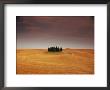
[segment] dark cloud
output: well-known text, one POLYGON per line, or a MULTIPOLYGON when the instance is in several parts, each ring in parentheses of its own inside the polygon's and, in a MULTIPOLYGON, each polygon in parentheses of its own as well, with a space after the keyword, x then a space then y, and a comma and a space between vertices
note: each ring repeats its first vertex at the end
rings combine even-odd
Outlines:
POLYGON ((94 46, 94 17, 92 16, 17 16, 16 19, 17 27, 16 25, 17 33, 17 48, 44 48, 49 47, 47 46, 54 43, 58 44, 59 43, 65 47, 76 48, 93 48, 94 46), (82 47, 81 45, 82 43, 82 47), (43 45, 40 45, 41 44, 43 45))

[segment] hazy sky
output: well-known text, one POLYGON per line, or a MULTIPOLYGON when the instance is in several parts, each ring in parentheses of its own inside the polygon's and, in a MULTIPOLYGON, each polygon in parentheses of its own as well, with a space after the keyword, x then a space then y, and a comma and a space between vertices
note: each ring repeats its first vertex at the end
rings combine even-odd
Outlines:
POLYGON ((17 42, 17 48, 48 48, 50 46, 62 46, 64 48, 94 48, 94 17, 92 16, 17 16, 16 19, 16 24, 17 42))

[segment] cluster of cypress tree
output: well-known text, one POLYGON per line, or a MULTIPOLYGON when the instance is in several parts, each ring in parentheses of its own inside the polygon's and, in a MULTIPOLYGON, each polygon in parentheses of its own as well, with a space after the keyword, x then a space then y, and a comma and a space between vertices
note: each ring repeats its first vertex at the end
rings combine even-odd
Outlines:
POLYGON ((48 52, 61 52, 62 51, 62 47, 60 47, 60 48, 56 46, 57 47, 50 47, 48 48, 48 52))

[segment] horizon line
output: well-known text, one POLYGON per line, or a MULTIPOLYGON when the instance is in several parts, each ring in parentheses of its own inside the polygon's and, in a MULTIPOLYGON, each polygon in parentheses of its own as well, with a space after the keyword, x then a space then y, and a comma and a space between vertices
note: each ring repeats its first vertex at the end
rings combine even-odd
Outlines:
MULTIPOLYGON (((15 48, 18 49, 49 49, 47 48, 15 48)), ((64 49, 95 49, 93 48, 61 48, 64 49)))

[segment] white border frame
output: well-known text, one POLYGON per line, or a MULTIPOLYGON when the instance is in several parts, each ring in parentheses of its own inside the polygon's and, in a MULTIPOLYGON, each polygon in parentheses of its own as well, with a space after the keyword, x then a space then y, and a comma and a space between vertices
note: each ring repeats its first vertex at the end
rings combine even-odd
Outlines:
POLYGON ((66 5, 68 4, 64 5, 34 5, 36 4, 30 5, 32 4, 28 5, 8 4, 6 5, 5 6, 5 49, 5 67, 5 87, 107 87, 107 5, 105 4, 96 5, 98 4, 92 5, 83 5, 72 4, 66 5), (95 74, 93 75, 50 75, 16 75, 16 16, 95 16, 95 43, 95 74))

